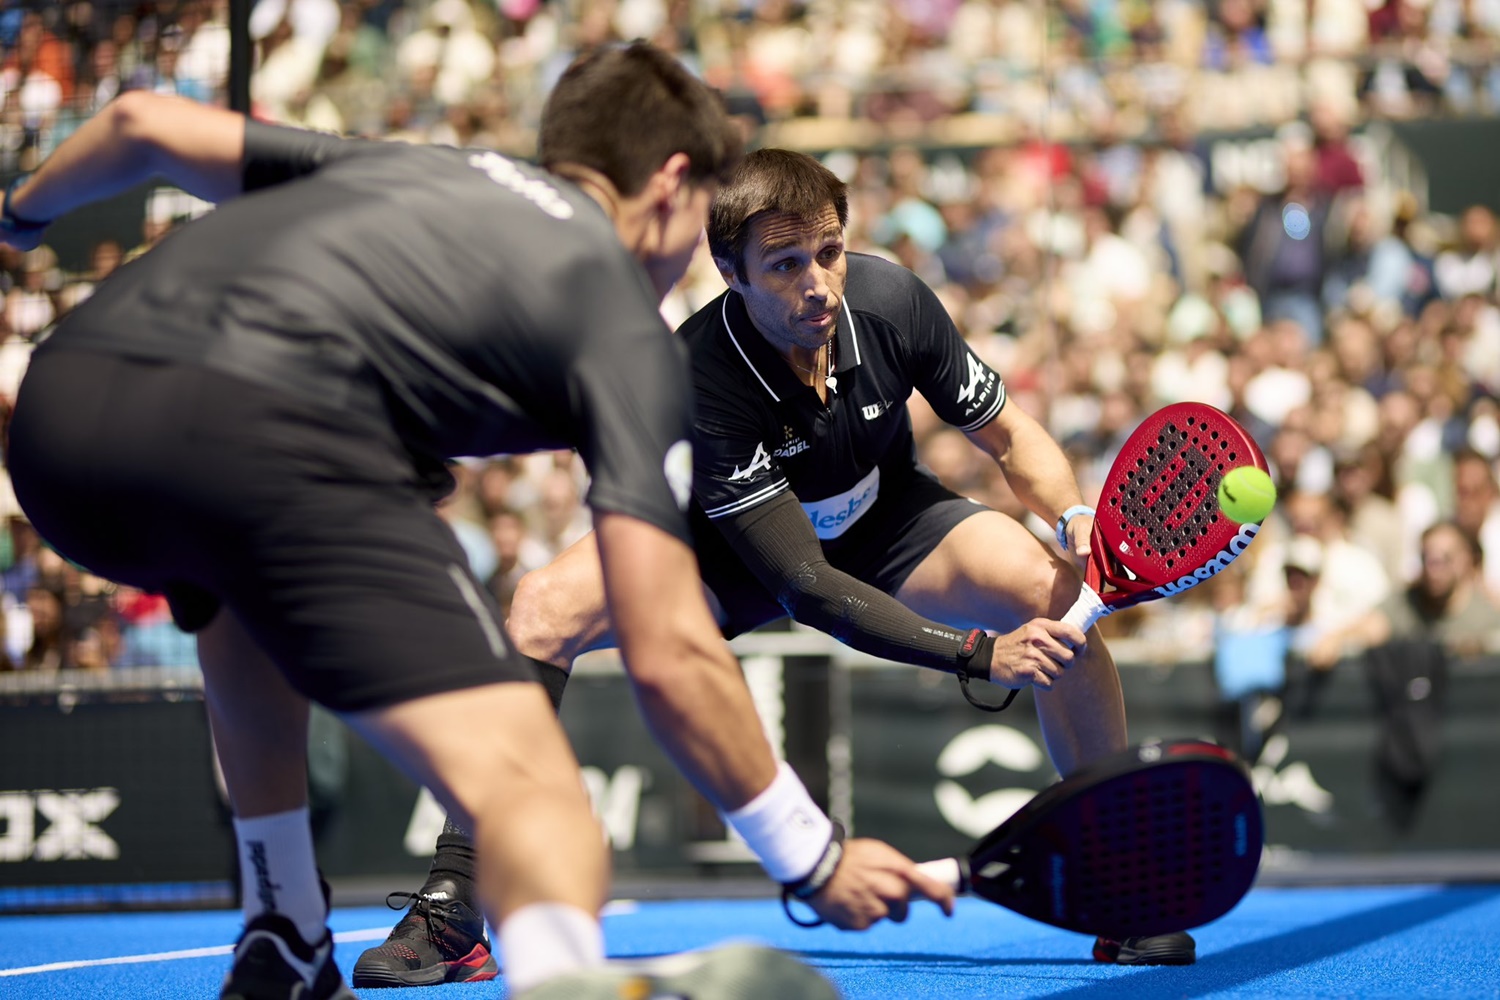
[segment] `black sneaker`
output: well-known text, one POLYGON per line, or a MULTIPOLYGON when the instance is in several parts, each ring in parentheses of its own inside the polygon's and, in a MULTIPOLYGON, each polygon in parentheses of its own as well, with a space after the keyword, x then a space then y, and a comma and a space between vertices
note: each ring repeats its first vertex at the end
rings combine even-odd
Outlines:
POLYGON ((1196 942, 1186 931, 1168 934, 1146 937, 1132 937, 1119 941, 1102 937, 1096 938, 1093 950, 1093 958, 1099 962, 1127 965, 1190 965, 1196 962, 1196 942))
POLYGON ((685 953, 642 962, 614 963, 554 978, 517 996, 518 1000, 740 1000, 839 1000, 841 994, 820 973, 789 955, 764 946, 732 945, 706 951, 685 953))
POLYGON ((363 952, 353 969, 352 984, 357 988, 371 988, 436 985, 442 983, 491 980, 499 973, 485 930, 483 917, 459 899, 456 884, 441 879, 428 885, 417 893, 391 893, 386 903, 396 910, 410 902, 410 907, 383 944, 363 952))
POLYGON ((333 958, 333 939, 327 931, 318 945, 309 945, 303 941, 295 925, 280 913, 266 912, 248 922, 235 948, 233 963, 221 989, 220 1000, 356 1000, 355 995, 344 983, 333 958))

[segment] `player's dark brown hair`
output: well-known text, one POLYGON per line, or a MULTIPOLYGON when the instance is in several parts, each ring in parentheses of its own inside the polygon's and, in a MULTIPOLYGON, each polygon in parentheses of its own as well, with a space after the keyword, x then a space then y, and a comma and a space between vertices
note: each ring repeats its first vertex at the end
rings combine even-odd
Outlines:
POLYGON ((693 76, 673 57, 639 40, 626 47, 603 48, 577 59, 561 77, 544 107, 538 138, 538 159, 549 171, 575 164, 595 170, 607 178, 624 197, 638 195, 652 175, 675 153, 684 152, 690 160, 689 180, 695 183, 723 180, 738 162, 743 149, 739 132, 727 116, 720 95, 693 76))
POLYGON ((744 254, 750 228, 756 219, 766 214, 791 215, 806 221, 815 220, 831 206, 835 211, 841 227, 848 223, 848 202, 846 184, 812 156, 786 149, 768 148, 749 153, 724 183, 713 200, 707 230, 710 251, 716 260, 729 263, 738 277, 745 281, 744 254))

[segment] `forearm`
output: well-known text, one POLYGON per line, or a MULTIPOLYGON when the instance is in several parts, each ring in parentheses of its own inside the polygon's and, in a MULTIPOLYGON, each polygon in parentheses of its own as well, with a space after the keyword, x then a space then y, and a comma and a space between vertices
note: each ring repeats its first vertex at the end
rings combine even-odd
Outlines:
POLYGON ((1008 406, 998 419, 970 434, 971 439, 995 460, 1005 475, 1008 485, 1028 508, 1050 526, 1069 508, 1083 502, 1075 474, 1063 450, 1038 422, 1008 406))
POLYGON ((79 207, 111 197, 159 175, 194 195, 214 202, 240 193, 245 120, 238 114, 176 98, 131 91, 115 100, 68 138, 14 194, 10 206, 17 217, 34 222, 52 221, 79 207))

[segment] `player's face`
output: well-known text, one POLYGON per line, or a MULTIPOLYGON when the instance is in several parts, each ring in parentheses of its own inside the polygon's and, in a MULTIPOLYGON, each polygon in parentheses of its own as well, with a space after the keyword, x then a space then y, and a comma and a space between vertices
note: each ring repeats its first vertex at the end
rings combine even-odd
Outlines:
POLYGON ((712 185, 684 185, 675 196, 672 209, 663 220, 660 241, 656 250, 645 263, 648 272, 659 295, 664 297, 685 273, 697 247, 702 240, 714 189, 712 185))
POLYGON ((756 220, 751 226, 744 259, 745 280, 732 273, 724 275, 730 286, 744 298, 751 320, 760 333, 781 350, 792 346, 815 351, 833 337, 845 287, 847 271, 843 234, 835 208, 830 204, 822 214, 810 220, 788 215, 769 215, 756 220))

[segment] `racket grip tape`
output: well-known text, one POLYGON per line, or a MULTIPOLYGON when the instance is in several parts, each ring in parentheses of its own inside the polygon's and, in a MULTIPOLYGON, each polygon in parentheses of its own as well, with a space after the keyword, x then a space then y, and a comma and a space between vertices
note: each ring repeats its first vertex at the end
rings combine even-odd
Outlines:
POLYGON ((917 868, 924 874, 954 889, 956 893, 963 894, 969 890, 968 866, 961 858, 946 858, 917 864, 917 868))
POLYGON ((1088 583, 1083 583, 1077 599, 1068 612, 1062 617, 1061 621, 1075 625, 1086 634, 1100 618, 1109 612, 1099 595, 1088 583))

